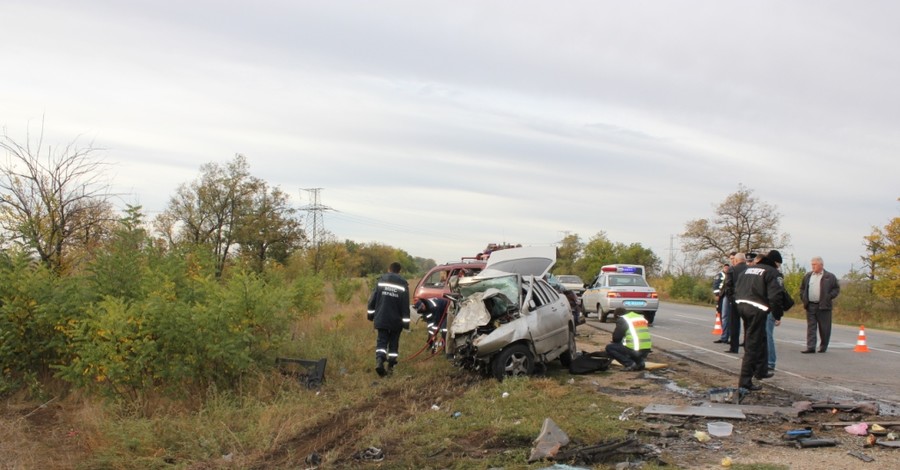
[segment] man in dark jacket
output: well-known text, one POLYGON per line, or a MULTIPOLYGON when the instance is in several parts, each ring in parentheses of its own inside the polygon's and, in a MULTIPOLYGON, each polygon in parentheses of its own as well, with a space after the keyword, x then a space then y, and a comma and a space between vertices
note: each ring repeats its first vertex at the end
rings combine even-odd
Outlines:
POLYGON ((840 294, 840 288, 836 275, 824 270, 824 263, 822 258, 817 256, 811 259, 811 271, 804 276, 800 287, 801 299, 806 312, 807 328, 806 349, 801 353, 816 353, 816 333, 818 329, 820 340, 818 352, 822 353, 826 352, 830 340, 832 321, 832 301, 840 294))
POLYGON ((746 328, 745 351, 742 362, 739 386, 750 391, 760 390, 762 386, 753 384, 752 378, 761 379, 773 376, 768 370, 768 361, 766 329, 767 316, 770 312, 777 321, 783 316, 783 297, 784 293, 783 280, 775 266, 777 262, 781 262, 780 252, 773 251, 774 260, 763 256, 759 262, 746 268, 735 281, 735 303, 746 328))
POLYGON ((409 308, 410 304, 408 282, 399 275, 401 265, 395 262, 390 265, 389 272, 382 275, 377 281, 376 286, 369 299, 367 309, 367 318, 374 323, 374 327, 377 331, 376 348, 376 371, 380 377, 392 371, 397 362, 399 354, 399 341, 402 330, 410 328, 409 308), (387 361, 387 369, 384 368, 387 361))

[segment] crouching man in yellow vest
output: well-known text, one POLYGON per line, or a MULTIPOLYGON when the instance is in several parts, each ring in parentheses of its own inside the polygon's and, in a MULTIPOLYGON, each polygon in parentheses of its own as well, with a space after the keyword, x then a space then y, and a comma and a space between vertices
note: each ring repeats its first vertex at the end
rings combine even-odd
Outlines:
POLYGON ((613 358, 623 365, 625 371, 639 371, 645 369, 645 359, 651 351, 652 343, 647 320, 643 315, 633 312, 625 313, 625 309, 616 309, 616 327, 612 335, 612 341, 605 349, 609 357, 613 358))

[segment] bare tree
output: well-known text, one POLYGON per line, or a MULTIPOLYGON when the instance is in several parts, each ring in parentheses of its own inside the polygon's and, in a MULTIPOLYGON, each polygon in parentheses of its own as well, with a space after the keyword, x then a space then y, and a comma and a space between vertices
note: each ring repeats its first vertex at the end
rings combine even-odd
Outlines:
POLYGON ((761 201, 753 195, 753 191, 740 184, 737 192, 730 195, 716 207, 714 218, 692 220, 686 223, 685 230, 681 235, 684 251, 695 254, 704 263, 711 266, 727 258, 731 251, 747 252, 755 250, 772 249, 782 249, 788 245, 790 240, 789 235, 780 233, 779 228, 781 215, 776 207, 761 201))
POLYGON ((4 133, 0 141, 0 146, 7 156, 0 164, 0 226, 6 233, 7 238, 34 251, 45 265, 58 271, 64 267, 67 248, 92 245, 104 232, 112 209, 109 201, 108 184, 104 181, 103 162, 94 155, 101 150, 91 143, 83 147, 74 141, 61 149, 55 149, 50 146, 44 147, 44 123, 36 137, 27 130, 24 145, 4 133))

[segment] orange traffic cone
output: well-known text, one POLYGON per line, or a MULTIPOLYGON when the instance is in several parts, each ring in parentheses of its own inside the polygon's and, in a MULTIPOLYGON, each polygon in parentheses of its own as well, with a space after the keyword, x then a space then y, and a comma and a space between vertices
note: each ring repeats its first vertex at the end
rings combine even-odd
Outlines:
POLYGON ((720 312, 717 311, 715 321, 714 328, 711 333, 711 334, 716 335, 722 335, 723 331, 720 312))
POLYGON ((866 342, 865 331, 862 324, 859 331, 858 338, 854 352, 869 352, 866 342))

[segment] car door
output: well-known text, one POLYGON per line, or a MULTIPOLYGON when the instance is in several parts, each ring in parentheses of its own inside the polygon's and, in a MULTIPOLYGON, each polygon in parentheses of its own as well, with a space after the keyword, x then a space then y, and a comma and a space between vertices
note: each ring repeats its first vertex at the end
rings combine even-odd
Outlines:
POLYGON ((529 310, 526 314, 526 320, 535 350, 539 354, 544 354, 568 343, 568 329, 571 312, 567 301, 543 280, 532 278, 526 299, 529 310))
POLYGON ((601 287, 601 280, 604 276, 598 276, 592 285, 583 292, 582 297, 582 305, 585 311, 600 313, 597 305, 601 303, 601 298, 602 294, 601 287))

